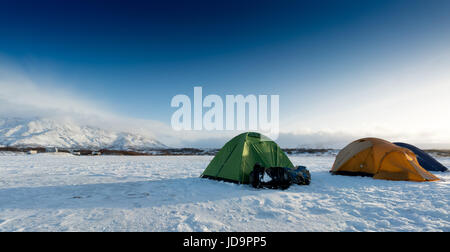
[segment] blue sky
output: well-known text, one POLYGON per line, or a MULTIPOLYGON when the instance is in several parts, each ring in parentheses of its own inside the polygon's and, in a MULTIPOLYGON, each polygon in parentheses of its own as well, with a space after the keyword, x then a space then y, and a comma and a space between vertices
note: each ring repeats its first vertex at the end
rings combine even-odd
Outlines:
POLYGON ((38 87, 63 89, 77 97, 92 101, 115 114, 141 119, 155 120, 168 124, 175 109, 170 107, 170 99, 177 94, 193 95, 193 86, 203 86, 204 94, 280 94, 280 118, 286 132, 297 134, 324 132, 328 134, 368 134, 395 136, 420 142, 450 143, 449 123, 446 96, 450 84, 448 78, 450 34, 450 1, 444 1, 178 1, 2 1, 0 11, 0 58, 14 65, 38 87), (391 109, 389 105, 398 106, 398 100, 412 104, 410 109, 391 109), (412 113, 424 107, 434 112, 412 113), (421 98, 423 88, 434 91, 421 98), (427 117, 423 120, 404 121, 412 117, 427 117), (440 134, 431 137, 431 132, 440 134))

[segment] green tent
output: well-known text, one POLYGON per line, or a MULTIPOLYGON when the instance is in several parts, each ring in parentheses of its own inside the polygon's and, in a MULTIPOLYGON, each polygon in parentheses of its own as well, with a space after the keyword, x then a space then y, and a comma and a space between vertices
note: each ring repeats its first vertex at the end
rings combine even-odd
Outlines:
POLYGON ((283 167, 294 168, 294 166, 286 155, 276 143, 267 137, 258 133, 249 132, 241 134, 235 137, 227 143, 225 145, 217 154, 205 170, 201 176, 203 178, 209 178, 246 184, 249 184, 249 175, 253 169, 255 164, 258 163, 265 167, 283 167))

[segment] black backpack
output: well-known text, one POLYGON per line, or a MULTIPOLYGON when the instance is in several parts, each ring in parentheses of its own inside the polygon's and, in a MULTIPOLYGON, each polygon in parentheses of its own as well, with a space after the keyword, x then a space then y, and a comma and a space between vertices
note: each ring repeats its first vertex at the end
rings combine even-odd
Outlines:
POLYGON ((306 167, 300 166, 294 170, 289 168, 283 167, 277 167, 263 168, 260 164, 256 164, 253 170, 250 174, 250 184, 255 188, 283 189, 282 190, 289 188, 291 184, 305 185, 309 185, 311 178, 310 174, 306 167))

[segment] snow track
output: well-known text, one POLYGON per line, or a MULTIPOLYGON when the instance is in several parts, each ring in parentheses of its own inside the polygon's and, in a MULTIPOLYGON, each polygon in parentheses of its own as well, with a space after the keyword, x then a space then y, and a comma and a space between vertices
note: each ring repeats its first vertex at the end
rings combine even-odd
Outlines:
MULTIPOLYGON (((173 156, 157 157, 97 156, 99 157, 43 154, 35 155, 8 155, 0 155, 0 231, 450 231, 449 202, 450 195, 449 190, 450 173, 434 173, 443 181, 422 183, 385 181, 359 177, 333 176, 328 173, 335 157, 331 155, 306 155, 290 156, 294 164, 307 166, 311 170, 312 182, 310 186, 293 186, 286 191, 272 190, 257 190, 247 186, 202 179, 198 177, 212 158, 208 156, 173 156)), ((440 159, 446 166, 450 166, 450 158, 440 159)))

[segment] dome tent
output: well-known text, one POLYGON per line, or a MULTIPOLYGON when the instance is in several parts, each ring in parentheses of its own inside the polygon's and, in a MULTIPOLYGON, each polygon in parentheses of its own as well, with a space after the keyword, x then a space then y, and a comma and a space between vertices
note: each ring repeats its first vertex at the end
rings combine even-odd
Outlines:
POLYGON ((201 176, 203 178, 208 178, 221 180, 243 184, 249 184, 249 176, 257 162, 264 167, 285 167, 293 169, 295 167, 286 155, 276 143, 267 137, 258 133, 248 132, 239 135, 235 137, 227 143, 224 146, 217 154, 205 170, 201 176))
POLYGON ((439 171, 443 172, 448 171, 448 168, 443 165, 431 156, 422 150, 412 145, 404 143, 394 143, 394 144, 404 148, 406 148, 412 151, 417 157, 419 163, 422 167, 428 171, 439 171))
POLYGON ((375 138, 364 138, 356 141, 350 144, 340 151, 330 172, 337 175, 351 175, 370 176, 376 179, 412 181, 434 181, 439 179, 424 169, 418 162, 415 154, 411 151, 393 144, 387 141, 375 138))

